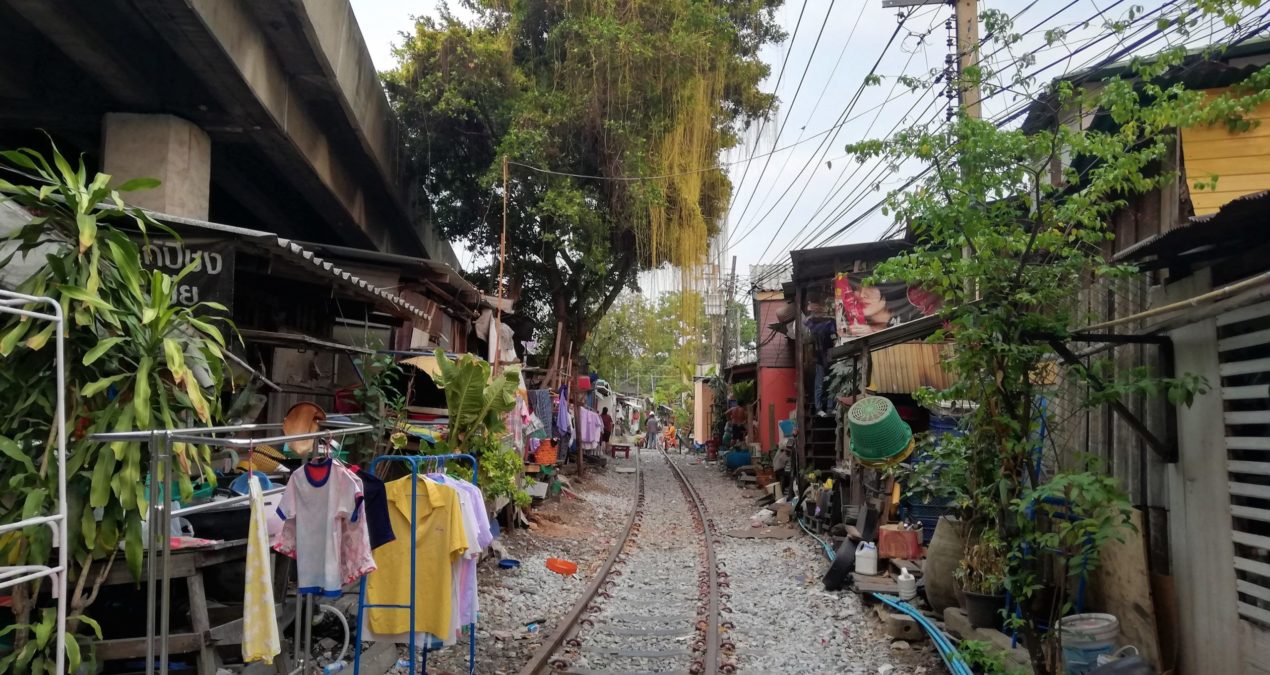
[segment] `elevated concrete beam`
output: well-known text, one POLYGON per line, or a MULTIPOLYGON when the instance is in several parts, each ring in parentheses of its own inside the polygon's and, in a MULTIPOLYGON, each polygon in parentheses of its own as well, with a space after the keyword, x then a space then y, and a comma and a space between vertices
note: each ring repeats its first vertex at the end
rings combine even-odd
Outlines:
POLYGON ((259 127, 257 139, 293 182, 332 220, 338 232, 353 228, 361 233, 362 242, 350 237, 349 243, 374 246, 378 250, 417 254, 424 250, 419 240, 408 231, 409 223, 368 204, 362 183, 343 166, 329 139, 305 108, 289 77, 269 45, 269 38, 255 21, 242 0, 132 0, 162 32, 164 38, 232 114, 238 114, 251 132, 259 127))
POLYGON ((87 72, 92 74, 121 101, 132 105, 149 106, 154 104, 158 97, 148 83, 148 79, 138 72, 114 51, 115 46, 92 29, 91 22, 84 20, 74 6, 76 3, 63 0, 6 0, 7 4, 39 30, 68 57, 87 72))
MULTIPOLYGON (((389 103, 349 0, 278 0, 278 7, 286 9, 305 33, 309 43, 316 48, 314 55, 321 69, 337 91, 335 97, 363 148, 379 170, 391 193, 394 205, 410 221, 410 211, 403 200, 407 190, 402 173, 403 156, 399 123, 389 103)), ((430 223, 421 220, 413 225, 432 258, 458 269, 458 261, 449 242, 437 236, 430 223)))

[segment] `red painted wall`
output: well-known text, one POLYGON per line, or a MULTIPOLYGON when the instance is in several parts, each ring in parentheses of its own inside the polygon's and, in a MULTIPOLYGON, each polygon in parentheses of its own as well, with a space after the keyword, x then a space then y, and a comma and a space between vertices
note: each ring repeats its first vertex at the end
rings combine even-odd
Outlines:
POLYGON ((772 425, 769 413, 769 405, 774 406, 775 421, 787 418, 796 405, 797 396, 795 370, 791 367, 785 368, 759 367, 757 385, 758 393, 758 408, 757 412, 759 433, 757 441, 764 452, 771 451, 774 447, 769 439, 776 438, 779 443, 779 429, 772 425))

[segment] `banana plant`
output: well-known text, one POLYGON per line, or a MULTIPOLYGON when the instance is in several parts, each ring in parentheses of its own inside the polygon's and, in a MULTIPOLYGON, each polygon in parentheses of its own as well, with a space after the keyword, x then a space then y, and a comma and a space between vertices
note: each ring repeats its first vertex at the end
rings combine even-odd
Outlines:
MULTIPOLYGON (((109 174, 89 175, 82 158, 74 166, 53 147, 49 158, 34 150, 0 151, 0 175, 22 176, 20 184, 0 177, 0 201, 10 201, 31 215, 25 224, 0 237, 0 269, 18 259, 43 263, 15 289, 22 293, 55 298, 66 317, 68 531, 72 564, 71 625, 92 625, 83 613, 120 549, 133 576, 139 578, 143 559, 142 516, 146 507, 147 454, 140 443, 97 443, 87 440, 95 432, 174 427, 192 422, 210 425, 219 419, 221 389, 225 376, 226 331, 232 331, 223 306, 209 302, 186 308, 176 303, 173 292, 190 267, 175 276, 144 270, 137 242, 156 230, 177 236, 140 209, 127 206, 120 193, 158 186, 154 179, 133 179, 113 187, 109 174)), ((0 319, 0 493, 0 524, 54 510, 56 489, 54 409, 56 400, 52 338, 54 327, 19 317, 0 319)), ((34 649, 30 638, 39 639, 41 621, 30 621, 39 595, 39 586, 27 586, 14 592, 14 652, 30 658, 0 659, 0 673, 42 673, 55 640, 34 649)), ((0 563, 45 562, 53 550, 47 528, 30 528, 0 537, 0 563)), ((176 445, 177 475, 152 477, 188 496, 192 490, 190 475, 199 470, 209 476, 209 448, 176 445)), ((81 657, 68 635, 68 656, 74 667, 81 657)))

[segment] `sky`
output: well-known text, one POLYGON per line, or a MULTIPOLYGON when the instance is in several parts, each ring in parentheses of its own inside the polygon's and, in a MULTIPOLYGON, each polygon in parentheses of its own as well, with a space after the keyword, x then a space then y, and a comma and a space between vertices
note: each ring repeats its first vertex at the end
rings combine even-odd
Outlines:
MULTIPOLYGON (((772 70, 762 89, 775 92, 780 102, 774 118, 751 128, 746 145, 724 154, 736 195, 729 211, 726 261, 737 256, 738 290, 748 289, 751 264, 788 262, 788 250, 876 240, 893 224, 879 212, 864 215, 891 190, 901 186, 922 167, 903 167, 896 174, 872 165, 861 166, 845 155, 846 144, 886 136, 899 126, 923 120, 942 123, 948 103, 939 87, 912 93, 895 80, 900 74, 923 77, 944 66, 949 31, 944 27, 953 10, 944 4, 911 8, 901 27, 895 9, 883 9, 881 0, 788 0, 777 16, 789 37, 781 44, 770 46, 761 54, 772 70), (878 85, 861 87, 870 71, 883 77, 878 85), (838 231, 856 219, 860 220, 844 232, 838 231)), ((980 9, 1000 10, 1014 17, 1014 32, 1024 33, 1024 39, 1008 52, 991 43, 983 54, 999 66, 1009 66, 1021 55, 1039 48, 1029 72, 1048 66, 1037 78, 1040 83, 1105 58, 1125 43, 1149 33, 1153 21, 1140 21, 1144 32, 1126 38, 1111 35, 1102 27, 1107 19, 1123 19, 1130 6, 1141 5, 1149 14, 1179 0, 981 0, 980 9), (1045 48, 1044 30, 1060 27, 1068 33, 1065 40, 1045 48)), ((411 28, 411 15, 436 14, 435 0, 350 0, 378 69, 393 67, 391 49, 401 31, 411 28)), ((1026 100, 1005 92, 984 102, 984 116, 999 116, 1020 107, 1026 100)), ((673 286, 673 274, 642 275, 643 286, 663 290, 673 286)), ((472 259, 466 252, 458 252, 465 264, 472 259)))

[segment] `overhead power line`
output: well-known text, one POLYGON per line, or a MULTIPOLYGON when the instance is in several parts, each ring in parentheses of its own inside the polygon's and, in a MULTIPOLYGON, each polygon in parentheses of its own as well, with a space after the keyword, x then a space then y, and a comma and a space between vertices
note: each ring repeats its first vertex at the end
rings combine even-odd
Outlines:
MULTIPOLYGON (((1119 41, 1106 56, 1097 57, 1075 69, 1089 71, 1084 78, 1078 78, 1078 82, 1085 81, 1099 68, 1114 63, 1167 35, 1152 23, 1141 27, 1126 35, 1119 35, 1119 41), (1152 30, 1145 36, 1137 39, 1138 34, 1148 29, 1152 30)), ((858 215, 846 224, 832 232, 821 231, 812 245, 817 246, 831 241, 882 207, 887 200, 883 198, 858 215)), ((1046 71, 1065 61, 1070 63, 1072 57, 1117 34, 1105 34, 1101 37, 1092 39, 1066 56, 1033 71, 1029 77, 1046 71)), ((1002 127, 1018 119, 1030 108, 1031 100, 1024 100, 1014 107, 1003 112, 995 122, 998 127, 1002 127)), ((1247 31, 1238 39, 1226 46, 1235 46, 1263 32, 1268 26, 1263 22, 1247 31)), ((1173 0, 1153 11, 1136 17, 1135 22, 1143 22, 1178 2, 1173 0)), ((901 191, 909 188, 931 171, 929 166, 897 189, 901 191)), ((896 228, 894 224, 883 236, 884 240, 895 233, 896 228)), ((752 280, 758 284, 765 280, 761 275, 752 280)), ((847 214, 844 210, 833 221, 839 220, 847 214)), ((1004 91, 999 89, 987 97, 994 96, 1004 91)), ((1260 17, 1259 21, 1270 15, 1268 11, 1260 17)), ((1234 33, 1238 28, 1232 28, 1229 32, 1234 33)), ((1198 63, 1187 68, 1195 68, 1198 63)), ((774 264, 762 262, 758 264, 774 264)))

